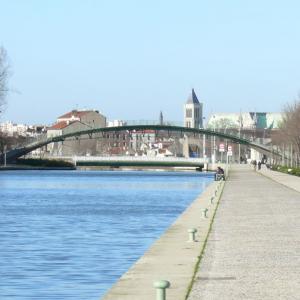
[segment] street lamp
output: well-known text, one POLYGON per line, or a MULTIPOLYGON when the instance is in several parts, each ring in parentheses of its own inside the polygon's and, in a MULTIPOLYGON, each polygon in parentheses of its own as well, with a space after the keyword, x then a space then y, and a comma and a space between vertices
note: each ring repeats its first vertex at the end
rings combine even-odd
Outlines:
MULTIPOLYGON (((213 143, 213 159, 212 163, 214 164, 216 160, 216 137, 214 134, 213 143)), ((213 116, 213 129, 214 133, 216 131, 216 127, 215 120, 216 116, 214 114, 213 116)))
MULTIPOLYGON (((240 111, 240 115, 238 120, 239 122, 239 140, 241 137, 241 129, 243 126, 243 120, 241 112, 240 111)), ((239 142, 238 153, 239 151, 238 156, 238 161, 240 165, 241 162, 241 145, 239 142)))
MULTIPOLYGON (((225 135, 228 128, 228 124, 227 124, 224 129, 224 135, 225 135)), ((223 163, 223 152, 221 152, 221 163, 223 163)), ((226 142, 226 146, 227 144, 227 139, 225 140, 226 142)), ((227 150, 227 147, 226 148, 227 150)))
MULTIPOLYGON (((203 159, 205 159, 206 155, 206 136, 207 135, 203 134, 203 159)), ((205 117, 202 117, 202 125, 203 123, 203 122, 205 119, 205 117)), ((204 129, 204 125, 203 124, 203 129, 204 129)))

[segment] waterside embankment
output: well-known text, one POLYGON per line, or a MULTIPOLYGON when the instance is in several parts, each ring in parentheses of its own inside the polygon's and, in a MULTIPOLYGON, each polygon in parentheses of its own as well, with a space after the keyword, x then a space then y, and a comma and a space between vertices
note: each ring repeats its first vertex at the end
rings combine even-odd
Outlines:
POLYGON ((52 171, 54 170, 58 171, 59 170, 76 170, 76 168, 74 167, 51 167, 35 166, 17 165, 10 165, 6 166, 2 166, 0 167, 0 171, 25 171, 44 170, 52 171))
POLYGON ((168 280, 171 284, 167 291, 167 299, 185 300, 188 292, 203 249, 204 249, 206 241, 219 199, 224 185, 223 181, 211 183, 207 188, 179 217, 168 229, 150 248, 119 280, 107 293, 102 299, 107 300, 154 300, 156 291, 152 283, 158 280, 168 280), (189 236, 188 229, 197 229, 195 242, 189 240, 189 236))

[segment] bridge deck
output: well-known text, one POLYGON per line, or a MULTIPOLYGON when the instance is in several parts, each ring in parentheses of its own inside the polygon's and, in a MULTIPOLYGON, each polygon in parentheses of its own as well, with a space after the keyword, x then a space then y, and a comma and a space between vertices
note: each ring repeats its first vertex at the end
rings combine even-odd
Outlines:
MULTIPOLYGON (((299 238, 300 226, 300 193, 261 175, 256 173, 248 168, 234 167, 226 184, 223 195, 206 248, 189 300, 202 299, 300 299, 300 259, 299 252, 300 242, 299 238)), ((297 179, 300 187, 300 178, 297 179)), ((290 178, 295 181, 295 176, 290 178)))

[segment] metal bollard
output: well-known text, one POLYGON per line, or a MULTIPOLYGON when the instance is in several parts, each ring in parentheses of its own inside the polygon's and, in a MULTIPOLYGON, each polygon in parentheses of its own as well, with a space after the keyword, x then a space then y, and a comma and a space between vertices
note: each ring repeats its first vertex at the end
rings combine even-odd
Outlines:
POLYGON ((197 231, 197 229, 193 228, 189 229, 188 228, 189 238, 189 242, 193 242, 197 241, 195 239, 195 235, 197 231))
POLYGON ((207 218, 207 214, 208 210, 206 207, 204 210, 203 208, 202 214, 203 218, 207 218))
POLYGON ((158 280, 160 281, 155 281, 153 285, 156 289, 156 300, 166 300, 166 288, 169 288, 170 286, 170 282, 165 280, 158 280))

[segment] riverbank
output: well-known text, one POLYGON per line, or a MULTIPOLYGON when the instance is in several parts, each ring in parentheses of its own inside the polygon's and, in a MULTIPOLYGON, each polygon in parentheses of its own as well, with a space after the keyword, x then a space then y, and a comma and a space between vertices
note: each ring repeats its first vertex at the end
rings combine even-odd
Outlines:
POLYGON ((151 171, 164 172, 201 172, 204 174, 213 174, 216 173, 212 171, 208 171, 204 170, 200 171, 195 168, 174 167, 174 168, 167 167, 165 168, 150 167, 144 168, 146 167, 122 167, 118 168, 114 167, 102 167, 96 166, 84 167, 80 166, 66 167, 48 167, 38 166, 18 165, 7 165, 6 167, 2 166, 0 166, 0 171, 8 171, 25 170, 23 171, 30 170, 68 170, 91 171, 125 171, 123 172, 130 171, 139 171, 143 172, 146 171, 153 172, 151 171))
POLYGON ((9 164, 5 166, 0 166, 0 171, 4 171, 29 170, 76 170, 76 168, 73 163, 66 161, 60 160, 38 159, 18 159, 15 164, 9 164))
POLYGON ((76 168, 74 167, 38 167, 22 165, 10 165, 5 167, 3 166, 0 167, 0 171, 20 171, 20 170, 24 171, 41 170, 76 170, 76 168))
POLYGON ((153 282, 159 280, 167 280, 172 284, 167 291, 168 299, 185 300, 192 282, 195 270, 201 257, 218 203, 224 184, 223 180, 222 182, 212 182, 206 189, 179 217, 168 229, 150 248, 120 279, 107 293, 102 299, 105 300, 153 300, 155 296, 155 290, 153 286, 153 282), (188 230, 194 228, 197 230, 195 242, 189 242, 188 230))

